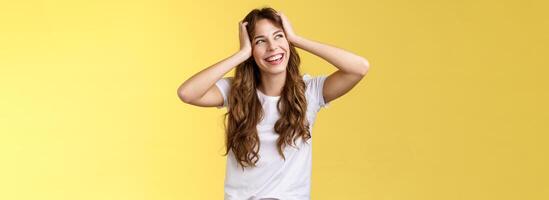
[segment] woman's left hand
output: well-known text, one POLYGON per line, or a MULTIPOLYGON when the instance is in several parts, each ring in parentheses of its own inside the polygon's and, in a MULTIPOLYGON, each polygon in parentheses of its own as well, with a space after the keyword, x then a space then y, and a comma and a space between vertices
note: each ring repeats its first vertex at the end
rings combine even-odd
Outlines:
POLYGON ((284 31, 285 31, 286 37, 289 43, 294 43, 298 37, 295 33, 288 19, 283 13, 279 12, 275 13, 281 18, 284 31))

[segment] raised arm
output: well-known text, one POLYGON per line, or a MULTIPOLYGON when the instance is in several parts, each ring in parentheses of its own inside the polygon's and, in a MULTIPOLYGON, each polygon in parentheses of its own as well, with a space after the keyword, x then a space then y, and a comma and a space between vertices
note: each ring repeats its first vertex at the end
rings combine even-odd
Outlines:
POLYGON ((178 91, 178 97, 184 102, 193 105, 204 107, 211 107, 223 105, 223 98, 219 90, 215 85, 216 82, 222 78, 228 72, 239 64, 251 57, 251 44, 246 29, 247 22, 241 23, 240 21, 239 26, 240 50, 229 57, 222 60, 194 75, 179 86, 178 91))
POLYGON ((293 29, 286 16, 282 13, 278 13, 282 20, 287 39, 295 46, 309 52, 322 58, 337 68, 339 69, 327 77, 324 83, 323 92, 324 99, 326 103, 331 101, 343 95, 352 89, 367 73, 369 69, 369 62, 364 58, 342 49, 314 41, 298 36, 294 33, 293 29))

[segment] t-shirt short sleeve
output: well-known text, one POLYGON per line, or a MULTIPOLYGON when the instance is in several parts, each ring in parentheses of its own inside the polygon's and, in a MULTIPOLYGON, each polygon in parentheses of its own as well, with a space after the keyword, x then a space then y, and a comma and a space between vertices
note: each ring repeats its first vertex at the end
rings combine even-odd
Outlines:
POLYGON ((313 77, 309 74, 305 74, 303 77, 307 88, 306 91, 307 95, 310 99, 311 103, 315 103, 320 107, 329 107, 329 103, 325 102, 323 95, 323 86, 327 76, 323 75, 313 77))
POLYGON ((231 85, 232 77, 224 77, 216 82, 215 84, 218 88, 223 97, 223 105, 221 106, 217 106, 218 109, 220 109, 224 107, 227 107, 228 103, 228 96, 230 91, 231 85))

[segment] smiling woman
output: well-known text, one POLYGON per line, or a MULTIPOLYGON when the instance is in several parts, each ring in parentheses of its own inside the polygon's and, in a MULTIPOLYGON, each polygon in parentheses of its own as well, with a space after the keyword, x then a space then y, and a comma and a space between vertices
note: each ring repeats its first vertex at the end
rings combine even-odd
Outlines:
POLYGON ((255 61, 263 71, 273 74, 284 72, 288 61, 289 60, 285 59, 285 55, 288 55, 289 49, 289 44, 285 37, 283 32, 282 27, 275 25, 271 20, 267 19, 262 19, 255 23, 255 27, 253 29, 252 35, 254 35, 253 42, 253 54, 255 61))
POLYGON ((240 50, 233 55, 194 75, 179 87, 178 94, 182 101, 194 105, 206 107, 227 107, 226 120, 226 150, 227 160, 225 184, 225 199, 310 199, 310 186, 312 163, 312 127, 320 109, 327 106, 328 102, 346 93, 357 84, 368 71, 369 65, 365 59, 344 50, 316 42, 297 36, 285 15, 271 8, 253 9, 239 24, 240 50), (320 76, 300 75, 300 59, 295 47, 304 49, 326 60, 339 69, 329 76, 320 76), (234 77, 222 77, 236 66, 234 77))

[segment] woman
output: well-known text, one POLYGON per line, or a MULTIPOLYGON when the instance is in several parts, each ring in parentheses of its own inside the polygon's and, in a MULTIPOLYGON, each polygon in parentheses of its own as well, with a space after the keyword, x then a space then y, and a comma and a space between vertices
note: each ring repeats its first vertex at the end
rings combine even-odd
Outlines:
POLYGON ((227 107, 226 120, 226 155, 228 155, 225 182, 225 199, 310 199, 311 157, 311 136, 312 128, 317 112, 331 101, 343 95, 353 88, 366 74, 370 66, 366 59, 341 49, 303 38, 295 33, 287 17, 271 8, 253 9, 239 24, 240 50, 229 57, 203 70, 184 82, 178 89, 179 98, 185 103, 203 107, 227 107), (301 77, 299 68, 300 60, 295 47, 300 48, 324 59, 339 69, 328 76, 312 77, 306 74, 301 77), (222 77, 236 66, 234 77, 222 77))

